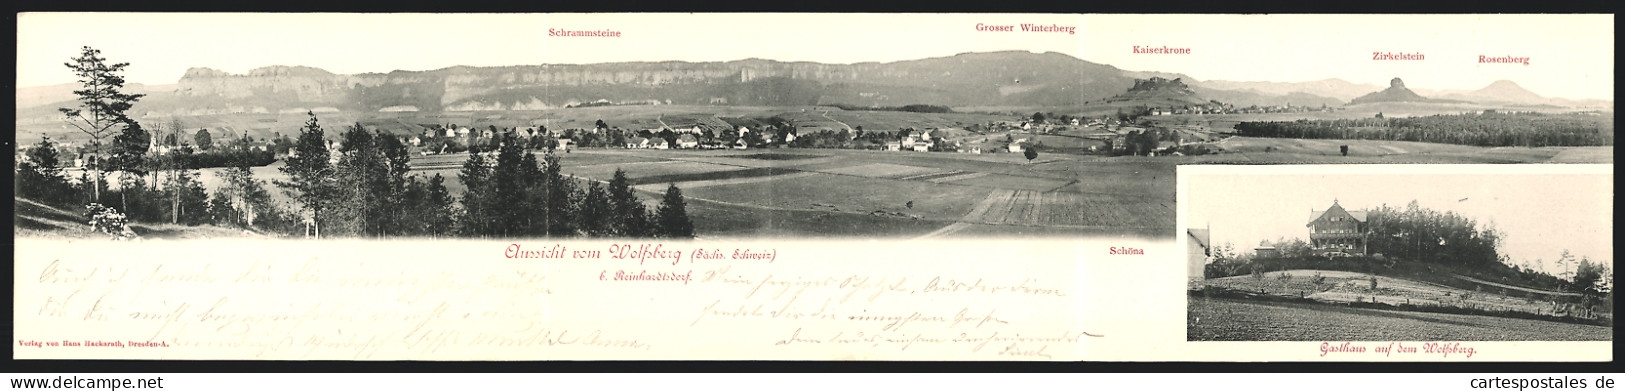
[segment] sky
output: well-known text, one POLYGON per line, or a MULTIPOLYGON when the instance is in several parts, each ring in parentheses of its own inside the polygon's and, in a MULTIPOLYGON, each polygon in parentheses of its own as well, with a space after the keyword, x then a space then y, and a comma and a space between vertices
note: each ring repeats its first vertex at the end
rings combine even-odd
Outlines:
POLYGON ((1401 208, 1414 199, 1422 208, 1454 212, 1475 219, 1481 229, 1491 225, 1505 234, 1502 251, 1517 263, 1543 258, 1550 272, 1556 273, 1554 262, 1565 248, 1574 256, 1612 263, 1612 224, 1613 186, 1611 165, 1527 165, 1427 166, 1346 165, 1340 166, 1298 166, 1220 167, 1235 174, 1189 174, 1181 167, 1183 218, 1186 228, 1210 228, 1210 239, 1216 246, 1231 242, 1238 251, 1251 251, 1263 239, 1296 238, 1307 240, 1310 209, 1325 210, 1335 200, 1347 210, 1375 209, 1384 204, 1401 208))
POLYGON ((1130 17, 1090 17, 1089 36, 1093 40, 1083 58, 1129 70, 1179 72, 1201 80, 1260 81, 1313 81, 1336 77, 1353 83, 1387 86, 1389 80, 1398 76, 1412 89, 1479 89, 1497 80, 1511 80, 1541 96, 1577 99, 1613 99, 1614 33, 1612 15, 1139 15, 1130 17), (1133 45, 1192 49, 1190 55, 1133 54, 1133 45), (1478 63, 1479 56, 1529 57, 1529 65, 1478 63), (1373 52, 1419 54, 1425 59, 1417 61, 1372 60, 1373 52))
POLYGON ((19 86, 34 86, 73 82, 62 63, 86 44, 102 50, 107 57, 131 63, 127 79, 144 83, 175 83, 189 67, 209 67, 235 73, 269 65, 307 65, 338 73, 385 72, 393 70, 432 70, 457 65, 488 66, 635 61, 727 61, 751 58, 832 63, 884 62, 948 56, 960 53, 1011 50, 1078 54, 1079 35, 1062 33, 978 33, 976 23, 1013 25, 1023 23, 1078 25, 1077 15, 844 14, 838 15, 734 14, 130 14, 26 14, 19 17, 19 86), (620 38, 549 37, 549 29, 619 31, 620 38))
POLYGON ((1335 77, 1358 83, 1385 85, 1392 77, 1402 77, 1414 89, 1476 89, 1505 78, 1546 97, 1613 99, 1613 21, 1609 15, 1423 15, 1419 16, 947 14, 331 14, 29 13, 18 15, 18 87, 73 83, 63 63, 86 44, 101 50, 109 60, 131 63, 125 75, 131 83, 173 84, 191 67, 208 67, 239 74, 268 65, 304 65, 343 74, 436 69, 457 65, 490 66, 631 61, 724 61, 751 58, 832 63, 885 62, 1000 50, 1053 51, 1129 70, 1185 73, 1201 80, 1310 82, 1335 77), (976 25, 1013 26, 1025 24, 1073 26, 1075 33, 978 31, 976 25), (549 29, 619 31, 620 38, 548 37, 549 29), (1530 65, 1476 64, 1478 54, 1531 57, 1530 65), (1371 61, 1371 51, 1423 53, 1424 61, 1371 61), (1132 54, 1132 45, 1191 48, 1189 55, 1132 54))

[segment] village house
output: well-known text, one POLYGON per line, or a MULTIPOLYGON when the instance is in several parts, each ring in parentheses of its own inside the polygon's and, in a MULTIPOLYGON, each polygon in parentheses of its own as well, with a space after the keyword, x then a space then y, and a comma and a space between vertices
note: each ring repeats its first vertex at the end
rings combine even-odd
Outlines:
POLYGON ((692 134, 682 134, 677 137, 677 148, 686 149, 690 149, 698 147, 698 138, 692 134))
POLYGON ((1310 245, 1315 254, 1332 256, 1343 255, 1363 255, 1367 253, 1367 243, 1369 232, 1369 225, 1367 221, 1367 212, 1362 210, 1351 211, 1343 209, 1334 198, 1333 204, 1326 210, 1311 210, 1310 218, 1306 226, 1310 231, 1310 245))
POLYGON ((648 138, 638 137, 628 138, 626 148, 631 149, 641 149, 649 147, 650 141, 648 138))
POLYGON ((658 149, 662 150, 670 148, 669 144, 667 140, 663 138, 654 138, 650 144, 653 149, 658 149))

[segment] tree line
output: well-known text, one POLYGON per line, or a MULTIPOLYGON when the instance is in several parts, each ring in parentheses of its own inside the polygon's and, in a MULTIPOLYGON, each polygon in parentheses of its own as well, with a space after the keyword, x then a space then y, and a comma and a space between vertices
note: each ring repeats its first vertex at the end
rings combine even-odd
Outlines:
POLYGON ((1549 146, 1610 146, 1614 144, 1612 116, 1586 113, 1547 114, 1531 112, 1504 113, 1487 111, 1481 113, 1447 114, 1408 118, 1383 118, 1380 113, 1376 118, 1253 122, 1241 122, 1234 127, 1241 136, 1317 139, 1356 139, 1428 142, 1493 147, 1498 146, 1544 147, 1549 146))
MULTIPOLYGON (((128 64, 106 64, 97 51, 88 47, 67 65, 81 75, 80 107, 60 111, 90 137, 96 160, 73 182, 66 176, 56 143, 47 138, 26 151, 27 158, 17 166, 16 195, 59 206, 102 204, 115 206, 134 221, 238 226, 281 235, 376 237, 413 236, 514 237, 528 236, 581 237, 693 237, 693 229, 680 188, 669 186, 658 208, 650 212, 635 195, 625 173, 618 170, 605 187, 592 181, 583 189, 575 178, 562 176, 558 157, 549 153, 542 161, 511 133, 504 134, 493 152, 469 154, 459 178, 467 188, 460 198, 450 193, 442 176, 411 174, 409 149, 399 137, 353 125, 340 135, 338 148, 330 150, 325 131, 313 113, 301 129, 281 170, 288 179, 269 182, 294 201, 292 205, 276 202, 266 181, 255 177, 256 154, 238 154, 220 174, 221 185, 211 193, 204 188, 199 165, 185 163, 194 151, 183 145, 170 154, 155 158, 148 155, 152 135, 124 113, 142 96, 121 94, 122 79, 115 74, 128 64), (103 177, 116 172, 121 186, 111 190, 103 177)), ((205 130, 195 137, 208 137, 205 130)))
POLYGON ((913 104, 901 106, 864 106, 835 103, 826 105, 849 111, 895 111, 925 113, 952 113, 954 112, 950 107, 941 105, 917 104, 913 104))
MULTIPOLYGON (((1361 272, 1404 270, 1436 272, 1445 271, 1509 284, 1585 294, 1592 297, 1602 297, 1611 293, 1612 273, 1608 264, 1583 257, 1576 258, 1565 249, 1555 264, 1561 271, 1553 274, 1546 271, 1542 260, 1515 262, 1499 251, 1503 235, 1492 226, 1480 226, 1475 220, 1453 212, 1431 210, 1413 201, 1401 207, 1383 205, 1368 211, 1367 256, 1344 257, 1329 259, 1316 257, 1313 246, 1301 238, 1281 238, 1261 241, 1258 245, 1274 248, 1277 255, 1271 259, 1262 259, 1259 255, 1239 252, 1229 243, 1213 247, 1213 261, 1206 265, 1206 277, 1215 278, 1275 270, 1270 267, 1300 267, 1361 272)), ((1442 281, 1451 280, 1446 275, 1421 276, 1442 281)))

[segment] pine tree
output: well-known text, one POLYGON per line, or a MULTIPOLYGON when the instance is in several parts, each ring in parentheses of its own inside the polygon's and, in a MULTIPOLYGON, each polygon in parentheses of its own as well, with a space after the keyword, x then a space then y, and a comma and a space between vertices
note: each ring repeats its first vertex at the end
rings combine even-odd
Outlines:
POLYGON ((233 166, 226 169, 222 172, 225 185, 217 191, 217 197, 229 201, 230 205, 236 212, 231 215, 236 218, 229 222, 243 225, 247 227, 255 227, 255 221, 262 216, 276 215, 269 192, 264 188, 264 181, 255 178, 247 160, 243 157, 238 159, 233 166))
POLYGON ((112 155, 107 161, 109 170, 123 172, 127 174, 144 175, 147 164, 146 155, 149 151, 152 139, 151 133, 142 128, 137 121, 130 120, 119 134, 113 138, 112 155))
POLYGON ((585 235, 592 237, 599 237, 610 236, 611 232, 613 211, 611 207, 607 193, 597 182, 589 182, 582 200, 580 211, 581 229, 585 235))
POLYGON ((624 237, 652 237, 653 231, 649 225, 647 209, 637 197, 630 185, 630 181, 623 170, 617 169, 607 187, 611 209, 613 214, 612 223, 610 230, 613 235, 624 237))
POLYGON ((528 153, 509 136, 498 146, 495 166, 492 170, 488 196, 490 203, 486 205, 490 218, 493 222, 496 236, 505 237, 532 235, 541 236, 545 234, 549 218, 541 207, 549 195, 545 188, 539 189, 533 188, 542 182, 542 171, 538 168, 534 154, 528 153))
POLYGON ((333 168, 331 164, 324 133, 314 113, 309 112, 310 118, 302 129, 293 151, 293 156, 284 159, 285 165, 280 170, 290 178, 286 181, 277 181, 276 185, 283 188, 284 192, 301 204, 317 237, 319 237, 322 223, 328 219, 326 212, 334 197, 335 188, 333 168))
POLYGON ((460 180, 465 186, 465 190, 461 200, 465 211, 460 216, 458 223, 459 230, 465 235, 472 236, 485 237, 494 233, 492 218, 492 188, 493 165, 482 154, 469 150, 469 156, 458 175, 460 180))
POLYGON ((60 205, 74 201, 72 186, 62 174, 59 155, 53 142, 43 137, 40 142, 26 151, 26 160, 18 164, 14 192, 18 196, 38 200, 48 204, 60 205))
POLYGON ((124 86, 124 78, 118 75, 129 63, 107 64, 105 58, 100 57, 101 52, 88 46, 83 46, 80 56, 72 58, 66 65, 77 75, 82 89, 74 91, 80 106, 73 108, 58 108, 68 123, 90 137, 93 154, 89 166, 93 172, 89 177, 92 181, 93 200, 100 201, 103 157, 103 139, 133 123, 126 113, 144 94, 126 94, 121 91, 124 86))
POLYGON ((454 200, 444 185, 444 176, 436 174, 425 182, 421 182, 415 177, 411 178, 408 192, 415 194, 410 197, 410 223, 418 229, 413 233, 419 235, 438 236, 449 235, 454 222, 455 211, 454 200))
POLYGON ((196 170, 178 170, 170 176, 164 186, 165 191, 172 202, 167 205, 169 209, 172 223, 191 225, 197 225, 212 220, 208 208, 208 193, 198 179, 198 174, 196 170))
POLYGON ((676 238, 694 238, 693 225, 686 212, 686 203, 679 188, 673 183, 669 185, 667 190, 656 212, 656 220, 660 229, 660 236, 676 238))
POLYGON ((562 176, 560 160, 556 155, 549 154, 544 157, 544 165, 541 186, 546 197, 543 204, 544 211, 543 215, 547 219, 545 223, 545 231, 548 236, 574 236, 577 232, 578 223, 577 218, 577 199, 579 195, 575 188, 573 180, 562 176))
MULTIPOLYGON (((370 236, 386 236, 392 233, 398 212, 398 195, 404 182, 404 178, 397 179, 380 144, 381 134, 368 133, 359 123, 351 126, 344 134, 340 150, 343 155, 336 167, 338 186, 332 215, 342 222, 338 225, 345 233, 370 236)), ((406 170, 405 163, 398 163, 398 167, 406 170)))
MULTIPOLYGON (((106 169, 118 172, 121 188, 119 192, 121 208, 127 214, 133 217, 148 217, 143 213, 132 210, 128 197, 130 193, 139 191, 146 187, 138 180, 146 174, 147 163, 146 154, 150 148, 151 134, 145 130, 135 120, 126 120, 126 124, 118 135, 113 138, 111 158, 107 159, 106 169)), ((137 200, 139 203, 146 200, 137 200)))

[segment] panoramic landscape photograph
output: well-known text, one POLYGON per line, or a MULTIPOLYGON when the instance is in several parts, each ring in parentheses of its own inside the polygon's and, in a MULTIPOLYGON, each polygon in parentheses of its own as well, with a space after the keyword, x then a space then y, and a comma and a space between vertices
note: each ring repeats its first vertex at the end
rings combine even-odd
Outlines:
POLYGON ((1339 172, 1332 174, 1278 173, 1194 174, 1187 177, 1185 245, 1188 249, 1187 340, 1195 341, 1613 341, 1612 167, 1607 165, 1543 166, 1506 170, 1476 166, 1478 173, 1339 172))
POLYGON ((1243 18, 1248 27, 1214 34, 1140 33, 1135 20, 1171 17, 1123 15, 919 15, 892 29, 839 29, 815 37, 776 27, 793 21, 858 26, 898 23, 896 15, 613 14, 567 15, 26 13, 19 15, 14 236, 64 239, 645 237, 674 238, 832 238, 1077 237, 1175 238, 1175 167, 1194 164, 1533 163, 1613 163, 1612 59, 1570 46, 1611 48, 1612 21, 1584 16, 1481 16, 1410 28, 1410 33, 1447 31, 1438 41, 1382 50, 1391 33, 1354 38, 1338 32, 1367 22, 1370 16, 1212 16, 1207 25, 1243 18), (1459 44, 1456 25, 1497 25, 1510 20, 1575 28, 1496 42, 1494 48, 1459 44), (1319 26, 1294 39, 1318 42, 1313 53, 1259 55, 1245 51, 1269 30, 1304 24, 1319 26), (380 29, 381 26, 485 26, 477 29, 380 29), (1373 60, 1387 50, 1426 60, 1373 60), (1311 57, 1337 58, 1329 63, 1303 64, 1311 57), (288 29, 303 24, 330 26, 315 30, 288 29))

